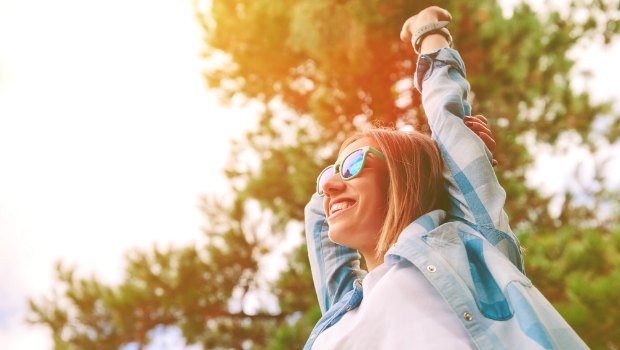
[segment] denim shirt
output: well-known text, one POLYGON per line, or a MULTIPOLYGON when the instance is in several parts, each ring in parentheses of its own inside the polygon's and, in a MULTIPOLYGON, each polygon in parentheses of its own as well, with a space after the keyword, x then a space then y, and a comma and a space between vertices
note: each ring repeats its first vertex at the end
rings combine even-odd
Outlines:
MULTIPOLYGON (((503 209, 506 196, 496 177, 492 167, 492 155, 481 140, 463 122, 463 115, 470 115, 470 107, 466 100, 469 90, 464 64, 456 50, 445 48, 419 57, 414 84, 422 94, 423 105, 435 140, 439 146, 444 163, 444 177, 452 205, 448 211, 436 210, 419 217, 401 232, 397 242, 386 253, 384 263, 390 265, 405 259, 418 268, 458 317, 475 345, 481 349, 579 349, 587 347, 553 307, 524 274, 522 257, 518 241, 509 226, 507 216, 503 209)), ((336 323, 349 311, 358 307, 363 299, 361 279, 367 274, 360 267, 360 256, 357 251, 331 242, 321 197, 314 194, 305 209, 306 238, 314 284, 323 315, 314 328, 304 348, 310 350, 319 334, 336 323)))

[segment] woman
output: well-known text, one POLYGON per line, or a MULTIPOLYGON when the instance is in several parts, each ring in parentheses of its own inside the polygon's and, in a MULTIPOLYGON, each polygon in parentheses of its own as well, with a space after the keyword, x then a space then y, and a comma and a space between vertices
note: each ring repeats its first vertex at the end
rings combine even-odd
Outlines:
POLYGON ((471 112, 466 100, 469 88, 465 75, 465 67, 457 52, 449 48, 451 37, 445 26, 452 19, 448 12, 437 7, 431 7, 406 20, 400 38, 411 42, 419 56, 414 84, 421 93, 434 141, 418 133, 407 134, 383 130, 373 130, 348 140, 343 144, 338 161, 322 173, 317 181, 317 191, 306 208, 307 241, 314 282, 323 315, 312 332, 304 349, 398 349, 403 348, 562 349, 587 347, 524 275, 519 245, 509 226, 503 208, 505 194, 493 172, 490 153, 483 141, 468 129, 466 123, 476 131, 485 126, 474 118, 464 118, 471 112), (450 198, 448 211, 441 209, 442 185, 446 188, 450 198), (360 268, 358 251, 364 256, 369 270, 368 274, 360 268))

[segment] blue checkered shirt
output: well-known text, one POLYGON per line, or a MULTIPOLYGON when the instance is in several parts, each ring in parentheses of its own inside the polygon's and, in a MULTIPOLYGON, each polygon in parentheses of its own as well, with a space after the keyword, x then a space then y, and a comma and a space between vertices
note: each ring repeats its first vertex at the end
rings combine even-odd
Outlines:
MULTIPOLYGON (((492 156, 484 144, 463 122, 463 115, 470 115, 470 107, 466 100, 469 90, 464 64, 456 50, 446 48, 419 57, 414 84, 422 94, 423 103, 434 138, 439 146, 444 162, 444 176, 452 206, 448 211, 436 210, 419 217, 401 232, 397 242, 385 255, 385 264, 392 265, 404 259, 420 270, 461 321, 473 343, 481 349, 581 349, 587 346, 524 274, 522 257, 518 241, 510 229, 507 216, 503 209, 506 196, 496 177, 491 164, 492 156)), ((314 194, 305 210, 306 237, 314 284, 323 315, 314 328, 304 349, 310 349, 319 334, 339 321, 345 313, 359 306, 363 298, 361 279, 367 273, 360 268, 360 256, 357 251, 330 242, 321 196, 314 194)))

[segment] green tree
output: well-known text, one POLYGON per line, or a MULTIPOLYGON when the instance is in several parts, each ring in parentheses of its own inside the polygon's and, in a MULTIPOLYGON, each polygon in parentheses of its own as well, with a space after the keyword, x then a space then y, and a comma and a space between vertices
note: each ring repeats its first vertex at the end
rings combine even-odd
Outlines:
MULTIPOLYGON (((50 327, 57 349, 92 348, 117 348, 125 344, 147 345, 158 326, 178 327, 188 343, 200 343, 206 348, 300 348, 320 315, 303 245, 289 255, 286 267, 274 283, 264 279, 264 259, 288 233, 302 234, 303 209, 312 192, 317 171, 334 159, 338 145, 351 131, 376 123, 411 126, 428 131, 418 95, 411 87, 415 58, 410 48, 398 41, 399 28, 406 18, 432 3, 400 0, 335 1, 323 0, 212 0, 208 9, 196 10, 205 31, 206 60, 224 61, 204 73, 210 87, 226 101, 251 101, 262 106, 258 127, 233 144, 230 164, 226 170, 233 194, 231 200, 204 199, 206 245, 133 252, 127 255, 127 276, 120 285, 108 286, 93 278, 76 277, 75 268, 58 267, 58 288, 51 297, 30 301, 31 321, 50 327), (264 302, 259 309, 248 309, 244 299, 269 292, 276 297, 277 303, 264 302), (239 161, 247 151, 260 161, 258 168, 239 161)), ((498 175, 508 194, 507 212, 526 249, 525 258, 529 276, 592 348, 618 348, 620 339, 613 327, 620 322, 620 312, 611 306, 620 284, 620 226, 617 221, 620 210, 614 200, 619 191, 604 188, 604 161, 597 165, 595 185, 578 192, 594 204, 582 205, 573 199, 575 191, 567 189, 559 216, 549 214, 550 198, 527 186, 525 176, 535 155, 536 145, 547 144, 564 153, 556 141, 568 135, 593 151, 619 141, 620 117, 609 102, 594 104, 588 93, 571 90, 575 62, 567 54, 576 44, 612 42, 619 32, 620 3, 616 0, 590 2, 574 0, 564 9, 541 16, 525 4, 518 5, 508 19, 494 0, 467 2, 443 0, 433 4, 448 8, 455 18, 449 28, 466 63, 474 97, 474 111, 488 115, 497 138, 498 175)))

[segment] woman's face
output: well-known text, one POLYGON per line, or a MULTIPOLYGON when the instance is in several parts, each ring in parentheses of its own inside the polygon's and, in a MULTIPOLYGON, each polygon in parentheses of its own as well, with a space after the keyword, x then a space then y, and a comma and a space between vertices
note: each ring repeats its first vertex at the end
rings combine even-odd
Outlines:
MULTIPOLYGON (((385 218, 385 201, 388 185, 387 163, 369 152, 365 165, 358 176, 348 181, 343 181, 339 174, 334 175, 322 186, 325 194, 323 204, 327 219, 330 239, 336 243, 358 250, 364 253, 372 253, 375 248, 380 230, 385 218)), ((339 161, 355 150, 365 146, 370 146, 381 151, 375 140, 369 137, 363 137, 349 144, 339 155, 339 161)))

